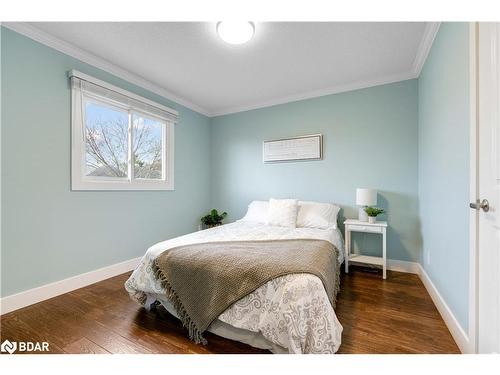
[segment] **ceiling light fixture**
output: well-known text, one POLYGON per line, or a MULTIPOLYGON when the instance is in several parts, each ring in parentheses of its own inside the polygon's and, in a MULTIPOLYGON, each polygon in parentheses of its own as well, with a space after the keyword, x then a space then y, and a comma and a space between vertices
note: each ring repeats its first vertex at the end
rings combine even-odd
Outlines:
POLYGON ((253 36, 255 32, 255 28, 253 22, 241 21, 225 21, 216 23, 216 29, 217 33, 222 40, 230 44, 242 44, 248 42, 253 36))

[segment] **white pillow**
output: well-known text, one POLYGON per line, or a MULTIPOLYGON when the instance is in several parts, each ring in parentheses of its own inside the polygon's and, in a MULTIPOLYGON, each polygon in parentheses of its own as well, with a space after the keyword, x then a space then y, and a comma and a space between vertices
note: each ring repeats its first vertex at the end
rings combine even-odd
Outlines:
POLYGON ((337 228, 337 216, 340 210, 339 207, 329 203, 312 202, 304 201, 299 201, 298 204, 297 227, 317 228, 322 229, 333 228, 337 228))
POLYGON ((295 199, 275 199, 271 198, 269 202, 269 208, 268 223, 269 225, 296 228, 296 224, 298 208, 298 201, 295 199))
POLYGON ((267 224, 268 220, 269 201, 253 201, 248 205, 248 209, 246 215, 239 221, 247 222, 251 222, 267 224))

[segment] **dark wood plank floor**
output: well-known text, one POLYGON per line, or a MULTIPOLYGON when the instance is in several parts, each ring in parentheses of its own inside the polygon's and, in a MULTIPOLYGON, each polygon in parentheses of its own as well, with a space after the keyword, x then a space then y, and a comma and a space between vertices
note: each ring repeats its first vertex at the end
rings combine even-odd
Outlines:
MULTIPOLYGON (((205 346, 195 344, 188 339, 179 321, 162 309, 150 313, 130 300, 122 285, 129 274, 124 274, 98 283, 7 314, 2 316, 0 330, 1 341, 8 339, 12 341, 49 341, 50 353, 268 353, 243 344, 210 334, 206 334, 209 344, 205 346)), ((380 275, 353 267, 349 275, 342 274, 341 289, 338 298, 336 313, 344 329, 339 353, 459 353, 458 349, 420 280, 416 275, 393 272, 388 272, 388 280, 382 280, 380 275)))

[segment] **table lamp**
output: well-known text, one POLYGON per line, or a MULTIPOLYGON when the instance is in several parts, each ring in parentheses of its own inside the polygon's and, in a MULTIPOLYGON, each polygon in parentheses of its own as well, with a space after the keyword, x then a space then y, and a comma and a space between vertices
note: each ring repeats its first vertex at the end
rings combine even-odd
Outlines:
POLYGON ((365 207, 370 206, 375 206, 377 203, 377 191, 373 189, 363 188, 357 188, 356 193, 356 205, 360 206, 358 214, 358 220, 364 222, 368 221, 368 216, 364 209, 365 207))

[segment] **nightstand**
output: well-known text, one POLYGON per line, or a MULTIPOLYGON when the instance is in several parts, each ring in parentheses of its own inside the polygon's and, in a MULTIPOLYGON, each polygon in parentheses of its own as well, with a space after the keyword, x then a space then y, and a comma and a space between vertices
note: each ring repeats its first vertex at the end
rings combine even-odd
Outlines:
POLYGON ((370 223, 352 219, 349 219, 344 222, 345 228, 345 272, 348 273, 349 262, 381 266, 383 271, 383 279, 386 279, 386 253, 387 251, 386 240, 387 222, 383 221, 379 221, 372 224, 370 223), (381 234, 383 238, 382 243, 382 256, 380 257, 360 255, 358 254, 351 254, 351 232, 357 232, 381 234))

